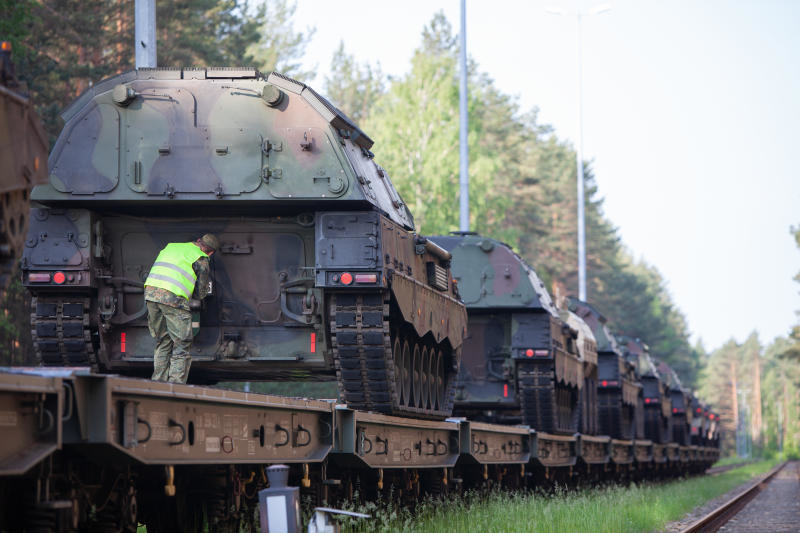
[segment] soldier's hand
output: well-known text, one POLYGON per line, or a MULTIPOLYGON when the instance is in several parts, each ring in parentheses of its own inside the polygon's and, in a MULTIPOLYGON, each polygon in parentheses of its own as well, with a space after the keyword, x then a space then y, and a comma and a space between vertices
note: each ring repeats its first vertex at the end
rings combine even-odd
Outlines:
POLYGON ((190 298, 189 303, 190 310, 195 311, 199 311, 202 307, 202 301, 198 299, 191 299, 190 298))

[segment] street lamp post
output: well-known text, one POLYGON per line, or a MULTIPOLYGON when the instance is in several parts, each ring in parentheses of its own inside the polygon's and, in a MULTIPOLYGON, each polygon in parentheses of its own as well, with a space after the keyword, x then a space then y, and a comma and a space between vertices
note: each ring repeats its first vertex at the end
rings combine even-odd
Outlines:
POLYGON ((468 162, 468 138, 467 73, 466 36, 466 0, 461 0, 460 39, 460 55, 459 59, 460 69, 460 88, 459 92, 460 128, 460 221, 459 230, 465 232, 470 230, 469 209, 469 185, 468 162))
POLYGON ((611 6, 607 4, 600 4, 586 12, 580 12, 568 13, 562 10, 547 8, 546 13, 557 15, 571 15, 576 17, 577 35, 577 104, 578 126, 576 148, 577 187, 577 205, 578 263, 579 299, 583 301, 587 300, 586 289, 586 247, 585 224, 585 195, 583 161, 582 82, 582 55, 581 22, 583 17, 610 12, 611 6))

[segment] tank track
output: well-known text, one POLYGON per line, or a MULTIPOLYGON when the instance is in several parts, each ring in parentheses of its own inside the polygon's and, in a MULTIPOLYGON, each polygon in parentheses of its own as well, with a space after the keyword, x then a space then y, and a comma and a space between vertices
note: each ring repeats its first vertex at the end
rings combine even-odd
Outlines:
MULTIPOLYGON (((443 419, 451 415, 455 396, 455 374, 451 371, 446 384, 444 409, 433 409, 402 405, 395 375, 395 362, 392 350, 393 340, 389 320, 389 304, 380 293, 362 295, 336 294, 331 296, 329 308, 331 343, 340 396, 350 408, 359 409, 400 416, 411 416, 416 418, 443 419)), ((420 343, 419 338, 415 337, 415 342, 420 343)))
POLYGON ((523 423, 538 431, 550 433, 555 432, 555 402, 552 363, 548 361, 544 363, 529 361, 517 361, 518 379, 518 386, 523 423))
POLYGON ((581 413, 579 400, 574 407, 569 413, 562 412, 570 407, 558 401, 560 396, 566 396, 570 391, 557 389, 554 378, 553 361, 517 361, 518 381, 522 423, 542 432, 558 434, 572 434, 577 432, 581 413), (564 423, 565 418, 569 418, 568 424, 564 423))
POLYGON ((96 354, 92 343, 89 316, 90 298, 81 296, 55 295, 53 296, 34 296, 31 301, 31 332, 36 359, 39 365, 48 366, 90 366, 93 371, 98 371, 96 354))

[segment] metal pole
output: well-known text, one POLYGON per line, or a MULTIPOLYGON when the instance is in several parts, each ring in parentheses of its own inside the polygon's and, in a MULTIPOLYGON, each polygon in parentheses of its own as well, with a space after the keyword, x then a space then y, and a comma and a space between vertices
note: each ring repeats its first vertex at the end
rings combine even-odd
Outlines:
POLYGON ((460 58, 460 182, 460 231, 470 231, 469 208, 468 144, 468 122, 467 99, 467 65, 466 42, 466 0, 461 0, 460 58))
POLYGON ((154 68, 157 66, 156 45, 156 9, 155 0, 135 0, 135 58, 136 68, 154 68))
POLYGON ((577 179, 578 239, 578 271, 579 299, 587 302, 586 287, 586 250, 585 219, 584 176, 582 156, 583 148, 582 119, 582 69, 581 16, 579 12, 576 17, 577 23, 577 85, 578 131, 577 135, 578 139, 576 154, 577 179))

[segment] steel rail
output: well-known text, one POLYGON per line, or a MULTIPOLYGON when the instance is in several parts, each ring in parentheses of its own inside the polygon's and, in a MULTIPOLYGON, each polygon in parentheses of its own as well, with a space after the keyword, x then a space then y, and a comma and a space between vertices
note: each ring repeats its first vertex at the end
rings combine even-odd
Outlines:
POLYGON ((681 533, 711 533, 716 531, 732 518, 764 489, 775 475, 789 462, 785 461, 774 468, 764 476, 758 480, 754 482, 742 493, 723 504, 682 530, 681 533))
POLYGON ((747 461, 743 462, 715 467, 708 468, 705 472, 706 475, 710 475, 722 473, 727 471, 745 466, 751 464, 756 461, 747 461))

